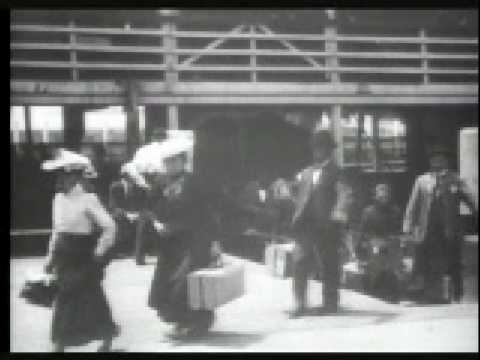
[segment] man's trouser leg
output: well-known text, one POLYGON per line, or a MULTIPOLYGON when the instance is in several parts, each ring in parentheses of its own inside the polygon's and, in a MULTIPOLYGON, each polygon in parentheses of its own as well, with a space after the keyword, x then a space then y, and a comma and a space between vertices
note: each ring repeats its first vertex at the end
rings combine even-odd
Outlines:
POLYGON ((135 257, 136 263, 140 265, 145 263, 146 241, 147 234, 147 230, 149 225, 149 220, 146 216, 145 212, 141 211, 136 229, 135 240, 135 257))
POLYGON ((455 301, 460 301, 463 296, 464 289, 463 288, 463 280, 462 271, 463 273, 462 264, 462 245, 463 247, 462 239, 457 239, 458 242, 452 244, 449 248, 448 255, 449 259, 448 260, 449 264, 448 273, 451 277, 452 295, 452 299, 455 301))
POLYGON ((297 309, 304 309, 307 305, 307 290, 309 274, 311 270, 313 258, 313 252, 312 239, 301 239, 301 241, 296 241, 293 256, 293 290, 295 301, 295 305, 297 309))
POLYGON ((445 239, 442 238, 442 234, 436 233, 428 234, 425 241, 426 259, 425 285, 424 300, 429 303, 435 303, 439 301, 443 301, 442 281, 444 276, 447 271, 446 256, 444 249, 445 239))
POLYGON ((321 256, 324 267, 324 278, 322 290, 323 296, 323 305, 327 310, 336 311, 338 307, 339 299, 340 269, 340 256, 339 252, 340 240, 340 233, 339 228, 335 225, 331 225, 324 233, 319 235, 321 240, 321 256))

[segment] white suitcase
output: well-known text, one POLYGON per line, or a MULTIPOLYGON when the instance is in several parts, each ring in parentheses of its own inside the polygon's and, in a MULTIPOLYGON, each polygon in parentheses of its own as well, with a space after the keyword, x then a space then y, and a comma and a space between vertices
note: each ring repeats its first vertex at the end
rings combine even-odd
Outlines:
POLYGON ((232 262, 218 268, 207 268, 198 270, 189 274, 187 279, 188 287, 188 297, 190 307, 195 310, 203 309, 208 310, 212 310, 240 297, 244 294, 244 268, 242 263, 238 262, 232 262))
POLYGON ((275 250, 276 252, 275 244, 266 244, 265 249, 264 262, 267 268, 268 273, 273 275, 275 272, 275 250))

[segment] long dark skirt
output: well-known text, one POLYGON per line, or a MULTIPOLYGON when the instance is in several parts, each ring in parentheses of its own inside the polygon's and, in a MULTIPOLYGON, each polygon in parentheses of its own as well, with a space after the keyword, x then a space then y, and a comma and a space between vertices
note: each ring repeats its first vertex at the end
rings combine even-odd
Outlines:
MULTIPOLYGON (((208 327, 213 320, 213 312, 208 310, 193 310, 189 307, 188 300, 187 275, 191 272, 207 264, 203 259, 199 259, 199 253, 181 245, 186 239, 178 239, 189 234, 181 234, 162 241, 167 242, 166 246, 160 246, 157 250, 157 262, 152 281, 148 302, 149 307, 155 309, 159 317, 164 321, 170 323, 174 323, 186 326, 203 326, 208 327)), ((201 258, 206 257, 201 255, 201 258)))
POLYGON ((82 345, 90 341, 113 337, 118 333, 118 329, 112 318, 111 311, 101 284, 103 277, 103 266, 94 261, 93 252, 96 240, 93 236, 62 234, 54 253, 54 270, 58 279, 58 292, 54 305, 51 338, 53 342, 60 342, 66 346, 75 346, 82 345))

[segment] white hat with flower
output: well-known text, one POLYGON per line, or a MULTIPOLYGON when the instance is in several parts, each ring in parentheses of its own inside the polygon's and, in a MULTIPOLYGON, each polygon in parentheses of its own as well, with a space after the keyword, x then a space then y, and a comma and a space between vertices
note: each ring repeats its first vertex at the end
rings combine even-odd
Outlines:
POLYGON ((97 174, 90 160, 86 157, 77 153, 61 148, 56 153, 55 158, 51 160, 47 160, 43 162, 41 168, 45 171, 52 171, 61 169, 68 172, 74 170, 82 170, 85 177, 96 177, 97 174))

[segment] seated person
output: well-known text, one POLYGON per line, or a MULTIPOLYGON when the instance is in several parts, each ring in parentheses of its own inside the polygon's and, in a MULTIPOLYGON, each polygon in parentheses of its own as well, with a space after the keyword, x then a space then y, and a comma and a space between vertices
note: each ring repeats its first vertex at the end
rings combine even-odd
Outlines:
POLYGON ((267 203, 268 207, 271 211, 271 231, 273 236, 273 240, 280 242, 286 242, 290 231, 290 221, 293 214, 294 206, 292 197, 290 184, 284 178, 278 178, 269 186, 268 190, 267 203))
POLYGON ((389 185, 384 183, 379 183, 375 188, 375 196, 374 203, 364 209, 361 218, 359 233, 360 240, 357 249, 357 257, 362 261, 366 262, 366 290, 373 295, 393 301, 397 300, 399 295, 399 279, 401 267, 401 256, 399 235, 401 227, 401 213, 399 208, 391 202, 391 191, 389 185))

